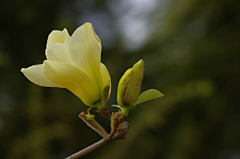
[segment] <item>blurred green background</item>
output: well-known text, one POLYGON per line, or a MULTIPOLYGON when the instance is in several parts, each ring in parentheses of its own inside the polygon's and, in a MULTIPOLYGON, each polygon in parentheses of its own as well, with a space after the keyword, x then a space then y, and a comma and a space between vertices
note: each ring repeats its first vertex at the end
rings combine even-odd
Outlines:
MULTIPOLYGON (((115 141, 104 146, 83 157, 87 159, 240 159, 240 35, 240 0, 214 0, 210 1, 194 0, 85 0, 78 1, 48 0, 12 0, 6 1, 0 0, 0 7, 0 115, 0 159, 58 159, 63 158, 101 139, 99 135, 86 126, 78 117, 79 113, 88 108, 74 95, 65 89, 39 87, 28 81, 19 70, 35 64, 40 64, 45 58, 45 51, 47 36, 53 30, 61 30, 66 27, 71 35, 76 28, 86 22, 91 22, 97 34, 102 41, 102 62, 107 66, 111 76, 113 89, 108 104, 110 111, 117 111, 111 105, 116 103, 116 90, 118 82, 124 71, 140 59, 145 60, 145 76, 143 82, 142 91, 152 88, 156 88, 166 95, 165 97, 139 105, 131 111, 127 121, 131 124, 127 139, 115 141)), ((109 132, 110 128, 109 122, 96 114, 96 118, 109 132)))

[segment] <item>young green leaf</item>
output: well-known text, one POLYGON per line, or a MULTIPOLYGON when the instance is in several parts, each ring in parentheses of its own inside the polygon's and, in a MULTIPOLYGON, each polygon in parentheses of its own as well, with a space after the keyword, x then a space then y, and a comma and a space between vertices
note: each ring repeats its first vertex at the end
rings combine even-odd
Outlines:
POLYGON ((132 105, 134 106, 144 102, 148 101, 164 96, 161 92, 155 89, 150 89, 140 94, 140 96, 138 98, 137 102, 132 105))

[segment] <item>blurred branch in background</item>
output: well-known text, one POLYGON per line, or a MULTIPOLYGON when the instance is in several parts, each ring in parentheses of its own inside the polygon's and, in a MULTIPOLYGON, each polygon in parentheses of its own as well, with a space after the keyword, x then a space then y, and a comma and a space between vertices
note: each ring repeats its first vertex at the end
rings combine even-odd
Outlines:
MULTIPOLYGON (((0 1, 1 20, 0 39, 0 81, 0 158, 7 159, 15 158, 24 159, 54 159, 63 158, 79 149, 83 148, 100 139, 98 135, 88 129, 77 116, 85 107, 76 97, 66 90, 40 88, 28 82, 20 72, 20 68, 42 62, 44 58, 45 41, 51 30, 56 29, 70 28, 70 33, 80 25, 87 21, 91 22, 102 41, 103 48, 102 55, 111 75, 113 88, 110 100, 107 105, 116 104, 116 93, 117 83, 123 72, 139 59, 143 58, 146 64, 144 83, 141 92, 153 86, 164 92, 165 96, 162 100, 140 105, 134 109, 128 119, 131 127, 128 133, 128 137, 124 142, 118 141, 108 144, 83 157, 92 159, 111 158, 117 159, 124 158, 134 158, 147 159, 161 158, 165 159, 216 158, 222 159, 233 158, 239 158, 240 154, 240 105, 238 97, 240 93, 240 53, 240 12, 239 8, 240 2, 236 0, 225 1, 175 0, 145 0, 137 1, 133 0, 69 1, 0 1)), ((105 124, 100 116, 98 120, 109 132, 110 126, 105 124)))

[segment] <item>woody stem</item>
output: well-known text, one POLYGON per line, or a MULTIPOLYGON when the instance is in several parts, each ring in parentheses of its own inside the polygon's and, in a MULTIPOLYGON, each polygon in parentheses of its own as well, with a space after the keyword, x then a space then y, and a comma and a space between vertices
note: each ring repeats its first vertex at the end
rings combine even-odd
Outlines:
POLYGON ((104 145, 110 142, 115 140, 120 139, 124 140, 126 138, 126 134, 129 128, 129 123, 125 121, 126 122, 123 122, 121 129, 116 133, 114 134, 112 138, 107 138, 109 137, 104 138, 97 142, 82 150, 81 150, 66 158, 64 159, 76 159, 81 157, 104 145))

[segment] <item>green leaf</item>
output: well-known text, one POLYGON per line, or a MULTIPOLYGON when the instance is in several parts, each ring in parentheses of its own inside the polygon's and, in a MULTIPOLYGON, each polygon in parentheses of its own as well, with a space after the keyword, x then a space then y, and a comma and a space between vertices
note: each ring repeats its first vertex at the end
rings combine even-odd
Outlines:
POLYGON ((134 106, 144 102, 148 101, 164 96, 161 92, 155 89, 150 89, 140 94, 140 96, 138 98, 137 102, 132 105, 134 106))

